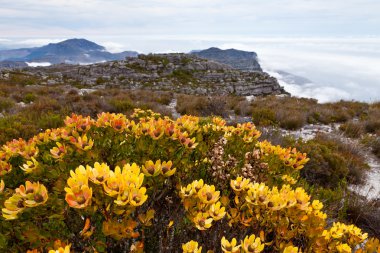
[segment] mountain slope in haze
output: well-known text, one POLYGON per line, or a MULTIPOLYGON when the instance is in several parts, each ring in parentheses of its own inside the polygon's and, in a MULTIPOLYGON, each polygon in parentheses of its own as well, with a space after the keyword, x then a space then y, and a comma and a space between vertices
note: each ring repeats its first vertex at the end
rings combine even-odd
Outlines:
POLYGON ((257 54, 254 52, 250 52, 233 49, 224 50, 214 47, 204 50, 197 51, 193 51, 190 53, 203 58, 221 63, 228 65, 236 69, 246 71, 262 71, 262 70, 257 58, 257 54))
POLYGON ((10 50, 6 50, 0 51, 0 60, 32 62, 48 62, 52 64, 67 63, 73 64, 102 62, 103 61, 121 60, 127 57, 136 57, 139 53, 132 51, 127 51, 114 54, 107 51, 104 47, 85 39, 70 39, 57 43, 51 43, 45 46, 35 48, 10 50))

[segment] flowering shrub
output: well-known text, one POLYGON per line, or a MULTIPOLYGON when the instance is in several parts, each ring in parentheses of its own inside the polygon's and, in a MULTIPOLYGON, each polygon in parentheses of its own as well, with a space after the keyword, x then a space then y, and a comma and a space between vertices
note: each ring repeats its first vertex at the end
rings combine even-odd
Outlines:
POLYGON ((258 142, 260 133, 251 122, 230 127, 220 118, 203 118, 185 116, 174 121, 151 111, 137 110, 129 117, 122 114, 100 113, 97 119, 74 114, 66 118, 64 128, 49 129, 28 140, 19 139, 6 143, 0 150, 0 200, 3 206, 0 224, 0 248, 2 252, 43 252, 49 250, 53 252, 177 252, 200 252, 204 251, 224 252, 349 252, 360 247, 359 252, 374 252, 379 249, 379 240, 369 238, 357 227, 337 222, 328 227, 322 203, 312 199, 297 181, 301 169, 308 160, 307 156, 294 149, 277 147, 267 142, 258 142))

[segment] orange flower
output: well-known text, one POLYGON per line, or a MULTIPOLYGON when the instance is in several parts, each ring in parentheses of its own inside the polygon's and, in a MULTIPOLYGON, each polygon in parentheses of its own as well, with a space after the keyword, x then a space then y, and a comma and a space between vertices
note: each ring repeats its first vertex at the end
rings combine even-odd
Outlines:
POLYGON ((91 149, 93 146, 93 140, 88 138, 87 135, 84 134, 81 138, 81 136, 77 137, 79 138, 71 137, 70 142, 75 145, 78 149, 86 151, 91 149))
POLYGON ((126 117, 122 114, 116 114, 118 115, 113 115, 115 116, 111 119, 110 124, 113 129, 118 132, 123 132, 127 127, 127 121, 126 117))
POLYGON ((86 207, 90 204, 92 196, 92 188, 89 188, 88 185, 82 185, 81 187, 71 188, 67 187, 65 188, 66 194, 65 200, 69 205, 71 207, 81 209, 86 207))
POLYGON ((67 151, 66 148, 66 146, 58 142, 56 142, 57 147, 52 147, 54 148, 50 149, 50 152, 53 158, 58 159, 59 159, 59 160, 63 158, 67 151))
POLYGON ((16 189, 16 193, 17 193, 24 198, 24 202, 25 206, 30 207, 34 207, 43 204, 47 201, 48 197, 48 195, 46 187, 38 182, 37 183, 33 183, 29 181, 26 181, 25 186, 23 185, 16 189))
POLYGON ((5 161, 1 161, 0 159, 0 176, 2 176, 8 173, 12 170, 12 165, 9 163, 5 161))

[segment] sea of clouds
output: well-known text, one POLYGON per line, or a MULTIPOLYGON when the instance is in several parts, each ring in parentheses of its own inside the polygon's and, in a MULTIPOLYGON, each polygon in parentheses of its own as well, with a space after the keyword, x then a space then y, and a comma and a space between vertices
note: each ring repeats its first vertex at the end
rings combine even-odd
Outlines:
POLYGON ((258 52, 260 63, 264 70, 277 78, 280 84, 284 86, 287 91, 296 96, 315 98, 322 102, 327 102, 341 100, 355 100, 371 102, 380 101, 380 39, 376 38, 358 39, 349 38, 331 39, 324 38, 316 39, 284 39, 259 39, 255 42, 235 43, 226 43, 220 46, 223 48, 239 48, 245 50, 252 50, 258 52), (309 82, 296 83, 277 71, 284 71, 301 77, 308 78, 309 82))

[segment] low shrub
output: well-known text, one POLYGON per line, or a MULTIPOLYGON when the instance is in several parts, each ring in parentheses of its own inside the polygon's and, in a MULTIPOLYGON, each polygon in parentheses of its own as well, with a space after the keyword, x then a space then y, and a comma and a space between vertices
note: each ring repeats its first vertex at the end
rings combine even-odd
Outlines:
POLYGON ((359 138, 364 134, 365 130, 365 128, 361 122, 354 122, 350 121, 341 125, 339 129, 348 137, 353 138, 359 138))
POLYGON ((380 138, 376 138, 372 143, 371 145, 372 151, 379 159, 380 157, 380 138))
POLYGON ((380 199, 375 199, 369 200, 364 197, 357 195, 351 192, 350 195, 346 200, 346 216, 347 222, 354 222, 358 226, 366 230, 372 236, 380 237, 380 199))
POLYGON ((29 140, 20 139, 9 142, 0 149, 0 202, 3 206, 0 224, 1 235, 0 248, 3 252, 36 252, 51 250, 82 252, 180 252, 222 251, 227 252, 243 250, 247 252, 328 252, 351 251, 362 246, 364 252, 369 252, 368 247, 379 248, 379 242, 372 238, 367 241, 367 235, 355 226, 337 222, 329 225, 322 203, 309 195, 298 180, 300 171, 308 161, 307 155, 292 148, 283 148, 264 141, 257 141, 260 134, 251 122, 228 127, 225 121, 216 117, 204 119, 192 116, 184 116, 174 121, 153 112, 136 109, 132 115, 102 113, 95 119, 74 114, 66 118, 64 127, 44 131, 29 140))
POLYGON ((365 159, 360 153, 360 147, 356 147, 351 144, 344 143, 338 139, 329 137, 327 135, 319 134, 316 138, 306 142, 296 142, 295 146, 303 152, 309 153, 310 161, 301 172, 301 176, 305 178, 310 185, 317 185, 328 188, 336 188, 342 183, 359 184, 364 181, 366 172, 369 168, 365 161, 365 159))
POLYGON ((188 114, 186 115, 207 116, 221 116, 226 117, 228 114, 227 109, 227 105, 223 97, 210 97, 202 96, 182 95, 178 95, 177 98, 177 104, 176 108, 177 112, 183 115, 188 114))
POLYGON ((8 98, 0 97, 0 112, 7 111, 12 108, 15 104, 14 101, 8 98))

